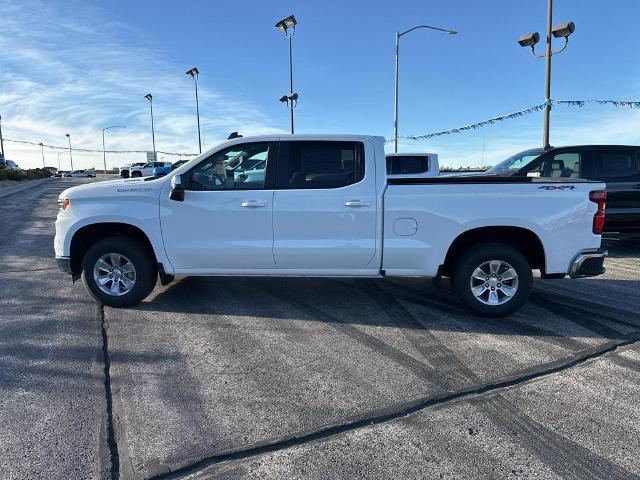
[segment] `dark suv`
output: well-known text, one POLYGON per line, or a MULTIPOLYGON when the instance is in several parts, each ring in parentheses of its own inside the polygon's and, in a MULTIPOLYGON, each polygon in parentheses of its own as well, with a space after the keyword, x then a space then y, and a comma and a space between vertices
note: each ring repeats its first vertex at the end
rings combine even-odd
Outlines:
POLYGON ((640 233, 640 147, 634 146, 602 145, 583 145, 579 146, 556 147, 548 149, 531 149, 517 154, 491 168, 487 174, 556 178, 582 178, 602 181, 606 183, 607 197, 606 209, 605 232, 640 233))

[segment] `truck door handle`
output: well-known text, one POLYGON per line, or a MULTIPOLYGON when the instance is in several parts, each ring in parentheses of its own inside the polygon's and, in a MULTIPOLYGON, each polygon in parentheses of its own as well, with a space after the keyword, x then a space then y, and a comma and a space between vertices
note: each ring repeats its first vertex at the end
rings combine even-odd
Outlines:
POLYGON ((635 189, 636 189, 640 190, 640 184, 637 184, 632 187, 635 189))
POLYGON ((357 200, 352 200, 344 202, 344 205, 348 207, 362 207, 369 206, 370 202, 363 201, 357 200))
POLYGON ((259 201, 252 200, 248 201, 243 201, 241 204, 242 207, 248 208, 252 208, 267 207, 268 203, 264 201, 259 201))

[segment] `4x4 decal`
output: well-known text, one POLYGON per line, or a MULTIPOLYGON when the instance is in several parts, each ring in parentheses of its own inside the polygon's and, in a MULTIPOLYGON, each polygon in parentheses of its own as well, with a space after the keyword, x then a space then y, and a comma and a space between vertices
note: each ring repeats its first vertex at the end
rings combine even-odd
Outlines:
POLYGON ((538 189, 551 190, 572 190, 576 188, 574 185, 557 185, 559 186, 553 185, 542 185, 544 186, 539 186, 538 189))

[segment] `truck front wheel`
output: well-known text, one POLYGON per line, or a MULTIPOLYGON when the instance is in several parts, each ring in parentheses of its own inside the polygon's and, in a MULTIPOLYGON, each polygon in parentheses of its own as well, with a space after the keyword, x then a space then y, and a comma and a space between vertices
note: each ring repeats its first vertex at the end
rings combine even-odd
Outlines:
POLYGON ((98 302, 110 307, 120 308, 134 306, 144 299, 154 288, 157 277, 157 270, 153 260, 143 245, 134 240, 120 237, 111 237, 95 243, 85 254, 82 264, 82 280, 87 290, 98 302))
POLYGON ((509 245, 497 243, 488 243, 472 247, 465 251, 453 267, 452 278, 453 289, 460 302, 468 309, 481 316, 498 317, 510 314, 518 310, 526 303, 533 285, 533 278, 530 264, 524 256, 517 250, 509 245))

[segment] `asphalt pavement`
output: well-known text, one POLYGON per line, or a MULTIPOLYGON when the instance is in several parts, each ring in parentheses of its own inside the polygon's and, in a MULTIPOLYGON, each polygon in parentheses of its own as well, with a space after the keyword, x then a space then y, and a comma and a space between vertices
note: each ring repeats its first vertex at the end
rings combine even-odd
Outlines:
POLYGON ((605 275, 594 279, 537 281, 530 303, 508 319, 490 320, 469 315, 459 307, 449 289, 435 289, 428 280, 404 279, 367 280, 181 277, 167 287, 158 286, 142 306, 119 310, 94 306, 79 282, 74 285, 54 265, 52 246, 57 193, 82 179, 58 179, 0 199, 0 409, 0 478, 8 478, 524 478, 636 478, 640 473, 640 309, 640 241, 613 238, 606 243, 612 254, 605 275))

